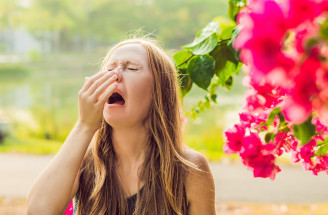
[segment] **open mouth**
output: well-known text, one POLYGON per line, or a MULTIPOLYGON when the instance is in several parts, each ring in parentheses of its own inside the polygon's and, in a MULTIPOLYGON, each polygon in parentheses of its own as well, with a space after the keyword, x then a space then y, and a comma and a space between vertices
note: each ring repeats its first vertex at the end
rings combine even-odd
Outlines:
POLYGON ((124 99, 119 93, 115 92, 109 97, 108 102, 110 104, 114 104, 123 105, 125 104, 125 100, 124 99))

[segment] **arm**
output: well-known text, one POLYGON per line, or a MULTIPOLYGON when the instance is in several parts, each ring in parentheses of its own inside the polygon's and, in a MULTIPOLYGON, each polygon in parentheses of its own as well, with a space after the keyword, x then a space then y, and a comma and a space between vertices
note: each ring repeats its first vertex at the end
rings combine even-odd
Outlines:
POLYGON ((207 161, 205 157, 200 153, 196 152, 192 150, 192 153, 189 152, 189 160, 197 165, 200 171, 196 170, 192 170, 189 174, 186 181, 186 190, 188 202, 189 203, 188 214, 193 215, 203 214, 210 215, 216 215, 215 206, 215 189, 214 180, 212 175, 207 161))
POLYGON ((116 79, 111 72, 104 71, 96 74, 87 81, 79 93, 79 119, 75 126, 61 148, 47 168, 39 175, 30 190, 27 201, 27 214, 55 214, 57 215, 63 213, 77 190, 80 165, 95 132, 97 131, 101 124, 103 108, 106 101, 115 90, 117 85, 112 84, 116 79))

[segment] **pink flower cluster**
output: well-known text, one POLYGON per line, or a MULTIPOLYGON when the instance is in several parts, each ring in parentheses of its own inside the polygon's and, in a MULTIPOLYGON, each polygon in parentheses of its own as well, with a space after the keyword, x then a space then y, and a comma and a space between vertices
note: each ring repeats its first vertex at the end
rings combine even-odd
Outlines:
POLYGON ((320 147, 317 143, 324 142, 328 134, 328 48, 327 39, 320 37, 320 22, 328 17, 328 0, 286 0, 282 1, 266 0, 253 0, 238 14, 238 24, 241 30, 234 43, 234 48, 240 50, 240 58, 247 66, 248 74, 243 81, 249 86, 249 90, 245 93, 244 113, 240 114, 240 123, 225 132, 225 140, 224 151, 229 154, 238 153, 244 165, 253 172, 254 176, 274 179, 277 173, 281 171, 275 163, 276 158, 286 152, 292 154, 292 162, 300 162, 305 169, 317 174, 322 171, 328 172, 328 155, 316 155, 320 147), (293 133, 294 126, 303 123, 313 115, 317 115, 312 119, 312 123, 316 128, 316 133, 309 142, 303 146, 293 133), (280 116, 275 116, 273 122, 268 123, 269 114, 276 108, 281 109, 280 116))
POLYGON ((307 144, 293 151, 293 155, 292 160, 294 162, 301 162, 301 165, 307 170, 312 171, 314 175, 316 175, 320 172, 325 170, 328 174, 328 157, 327 155, 315 156, 315 152, 317 151, 318 147, 317 148, 317 143, 324 140, 328 135, 328 130, 327 125, 322 122, 318 117, 314 117, 312 121, 313 124, 316 125, 316 131, 318 135, 314 136, 307 144))
POLYGON ((225 144, 223 149, 226 154, 231 154, 238 153, 241 158, 244 165, 253 172, 254 177, 270 178, 270 179, 274 180, 277 173, 281 171, 278 165, 275 164, 276 158, 286 153, 291 153, 292 156, 291 161, 294 163, 300 162, 305 169, 311 171, 316 175, 322 171, 326 171, 328 174, 328 155, 315 156, 315 152, 318 150, 317 143, 324 140, 328 135, 328 127, 317 117, 313 118, 312 122, 316 127, 316 135, 312 138, 310 142, 303 146, 300 145, 298 140, 294 136, 292 130, 292 124, 287 125, 288 129, 286 130, 279 130, 279 125, 280 121, 279 116, 275 118, 272 124, 267 125, 268 113, 273 109, 268 109, 260 114, 246 112, 239 114, 240 122, 233 127, 225 131, 225 144), (262 140, 261 134, 266 131, 270 130, 274 136, 268 143, 262 140))
POLYGON ((252 116, 244 113, 240 115, 241 123, 236 125, 232 129, 228 129, 225 133, 226 141, 225 139, 226 144, 224 146, 224 152, 228 154, 239 153, 244 165, 246 165, 249 170, 253 171, 255 177, 269 177, 273 180, 275 177, 276 173, 281 171, 279 167, 274 163, 276 157, 272 154, 275 148, 274 144, 263 144, 257 132, 249 131, 251 124, 257 124, 258 120, 252 116), (242 121, 244 117, 246 121, 242 121))
MULTIPOLYGON (((254 95, 248 99, 254 99, 255 94, 258 98, 256 100, 261 103, 265 102, 266 106, 274 102, 262 99, 263 94, 268 93, 260 89, 264 85, 270 85, 279 87, 280 92, 276 92, 284 95, 287 97, 282 108, 287 119, 295 123, 300 123, 305 121, 309 117, 313 110, 318 112, 320 116, 328 120, 328 63, 321 59, 327 59, 328 55, 328 47, 325 40, 319 39, 319 24, 315 21, 326 15, 328 0, 289 0, 278 2, 271 0, 253 0, 249 6, 240 12, 238 16, 238 23, 241 28, 240 33, 234 43, 234 47, 241 50, 240 56, 243 62, 249 66, 249 73, 253 87, 259 89, 258 93, 251 91, 247 93, 254 95)), ((270 90, 268 86, 264 87, 270 90)))

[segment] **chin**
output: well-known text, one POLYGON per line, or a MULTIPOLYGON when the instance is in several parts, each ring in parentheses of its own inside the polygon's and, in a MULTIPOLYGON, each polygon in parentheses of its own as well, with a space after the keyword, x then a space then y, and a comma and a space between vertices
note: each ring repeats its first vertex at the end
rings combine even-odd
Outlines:
POLYGON ((115 116, 113 115, 109 115, 104 113, 104 117, 103 115, 105 121, 112 127, 116 127, 121 126, 124 124, 125 124, 126 120, 122 119, 122 117, 115 116))

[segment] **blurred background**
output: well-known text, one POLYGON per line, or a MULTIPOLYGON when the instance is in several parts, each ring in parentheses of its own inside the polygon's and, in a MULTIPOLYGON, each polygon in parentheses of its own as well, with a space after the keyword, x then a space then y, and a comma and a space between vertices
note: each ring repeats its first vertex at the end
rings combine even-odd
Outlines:
MULTIPOLYGON (((195 34, 217 16, 227 17, 228 0, 89 0, 0 0, 0 214, 26 214, 25 207, 26 195, 35 178, 50 161, 59 149, 77 120, 77 95, 84 82, 84 77, 90 76, 99 71, 100 64, 109 47, 137 32, 143 34, 150 33, 163 44, 164 48, 171 57, 183 45, 193 41, 195 34)), ((229 91, 219 89, 217 103, 194 120, 188 117, 185 127, 185 144, 201 152, 208 158, 215 179, 216 187, 217 214, 327 214, 325 211, 328 193, 321 188, 327 185, 325 176, 315 177, 297 167, 287 166, 285 171, 273 182, 263 179, 254 179, 249 171, 241 165, 237 156, 225 155, 222 150, 224 130, 238 121, 238 114, 241 110, 243 93, 247 89, 242 85, 243 71, 235 78, 233 88, 229 91), (300 187, 304 187, 300 193, 300 187)), ((183 109, 187 113, 206 93, 194 85, 190 93, 185 97, 183 109)))
MULTIPOLYGON (((168 0, 164 1, 156 0, 77 0, 73 1, 59 0, 0 0, 0 124, 1 128, 0 141, 0 152, 28 152, 42 154, 55 153, 65 139, 77 118, 77 93, 83 84, 85 76, 89 76, 99 71, 100 63, 110 46, 124 39, 137 32, 152 33, 162 44, 169 55, 173 55, 181 46, 191 42, 197 32, 213 19, 218 16, 226 16, 228 5, 227 0, 168 0)), ((237 82, 234 89, 228 94, 224 91, 220 94, 218 99, 220 108, 214 108, 203 114, 195 121, 188 123, 186 130, 186 143, 201 151, 211 160, 218 160, 221 152, 223 126, 225 125, 225 116, 232 111, 232 107, 240 108, 243 86, 237 82)), ((195 85, 192 91, 185 99, 184 105, 185 112, 195 105, 206 94, 195 85)))

